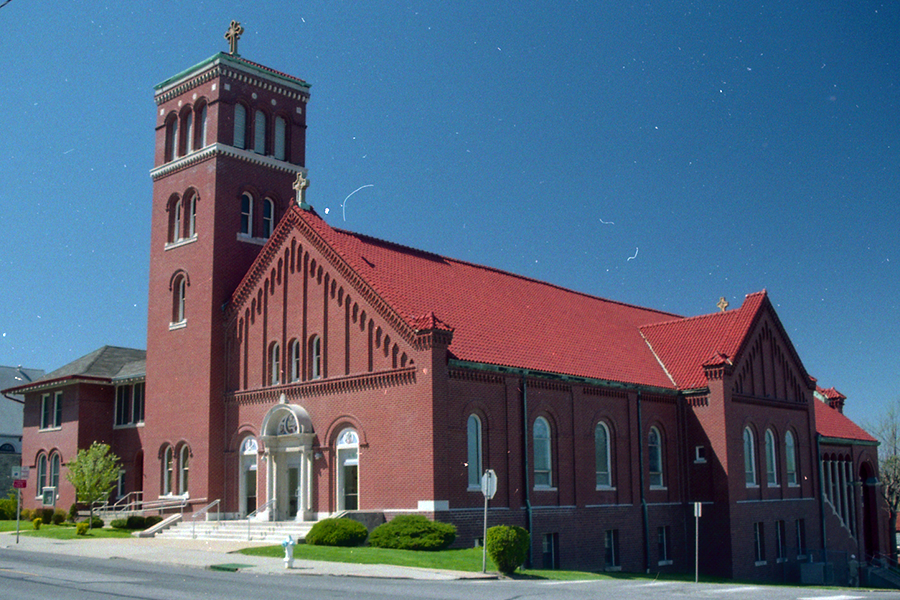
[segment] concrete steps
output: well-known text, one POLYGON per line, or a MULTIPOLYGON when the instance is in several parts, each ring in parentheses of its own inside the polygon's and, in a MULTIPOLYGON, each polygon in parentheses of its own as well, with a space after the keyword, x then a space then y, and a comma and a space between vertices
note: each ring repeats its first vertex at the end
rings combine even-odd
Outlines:
POLYGON ((253 521, 249 523, 245 520, 202 521, 194 523, 187 520, 158 533, 156 537, 163 539, 203 539, 229 541, 246 541, 280 543, 290 534, 295 541, 303 540, 315 522, 259 522, 253 521))

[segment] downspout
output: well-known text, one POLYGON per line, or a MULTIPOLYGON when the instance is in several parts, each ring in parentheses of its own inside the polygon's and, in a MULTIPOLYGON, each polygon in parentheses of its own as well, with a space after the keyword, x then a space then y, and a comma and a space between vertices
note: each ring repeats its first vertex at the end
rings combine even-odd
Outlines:
POLYGON ((820 514, 821 540, 821 544, 823 552, 823 562, 826 561, 827 540, 826 533, 826 518, 824 504, 824 493, 823 484, 824 478, 823 465, 821 453, 821 434, 816 432, 816 446, 819 483, 819 502, 818 502, 820 514))
POLYGON ((638 455, 639 461, 639 469, 640 499, 642 511, 642 524, 644 548, 644 568, 645 572, 649 573, 649 554, 650 550, 649 531, 649 522, 648 509, 645 490, 644 461, 644 452, 641 404, 642 398, 641 391, 637 390, 637 410, 639 451, 638 455))
POLYGON ((526 560, 526 567, 531 568, 533 561, 533 542, 532 508, 530 500, 530 489, 529 474, 530 470, 529 455, 529 425, 527 395, 527 382, 525 374, 523 372, 521 389, 522 393, 523 417, 523 452, 525 505, 526 511, 526 529, 528 533, 530 542, 528 546, 528 554, 526 560))

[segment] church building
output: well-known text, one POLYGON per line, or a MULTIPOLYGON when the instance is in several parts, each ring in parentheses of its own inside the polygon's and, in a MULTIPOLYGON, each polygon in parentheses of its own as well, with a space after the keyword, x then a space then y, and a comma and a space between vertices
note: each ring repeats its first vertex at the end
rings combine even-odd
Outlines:
POLYGON ((48 502, 67 510, 75 493, 63 475, 65 463, 96 439, 108 443, 123 461, 117 497, 139 495, 145 503, 180 498, 188 513, 220 499, 223 518, 312 521, 345 513, 420 514, 458 526, 457 546, 472 546, 482 537, 482 473, 492 468, 500 481, 490 505, 489 524, 518 524, 532 533, 531 563, 538 568, 634 571, 693 571, 696 506, 700 506, 700 570, 707 575, 764 580, 798 579, 802 564, 872 556, 889 549, 885 512, 879 508, 877 442, 842 414, 844 398, 837 390, 820 388, 804 367, 765 290, 747 295, 742 304, 691 318, 611 300, 332 227, 311 206, 305 161, 309 83, 238 56, 239 24, 232 23, 231 47, 155 86, 156 111, 147 351, 106 347, 9 392, 25 395, 23 464, 31 466, 28 501, 32 507, 48 502))

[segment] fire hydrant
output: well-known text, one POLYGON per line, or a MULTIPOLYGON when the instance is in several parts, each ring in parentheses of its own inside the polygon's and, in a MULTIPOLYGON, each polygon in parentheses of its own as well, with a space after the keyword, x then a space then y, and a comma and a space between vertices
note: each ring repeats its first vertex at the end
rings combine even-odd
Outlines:
POLYGON ((288 534, 288 537, 281 543, 285 551, 284 564, 286 569, 290 569, 293 568, 293 563, 294 559, 293 554, 295 542, 292 536, 288 534))

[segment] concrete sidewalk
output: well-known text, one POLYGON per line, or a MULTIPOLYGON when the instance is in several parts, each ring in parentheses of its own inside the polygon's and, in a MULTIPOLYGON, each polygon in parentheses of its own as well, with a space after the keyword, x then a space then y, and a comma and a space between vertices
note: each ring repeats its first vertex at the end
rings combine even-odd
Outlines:
POLYGON ((381 565, 372 565, 303 560, 295 560, 292 569, 286 569, 282 559, 242 555, 236 551, 244 548, 271 544, 206 540, 168 540, 152 538, 133 538, 64 540, 27 536, 21 536, 17 545, 15 532, 0 533, 0 548, 25 552, 37 552, 98 558, 114 558, 162 564, 225 570, 245 570, 260 574, 339 576, 427 580, 496 579, 496 574, 488 574, 381 565))

